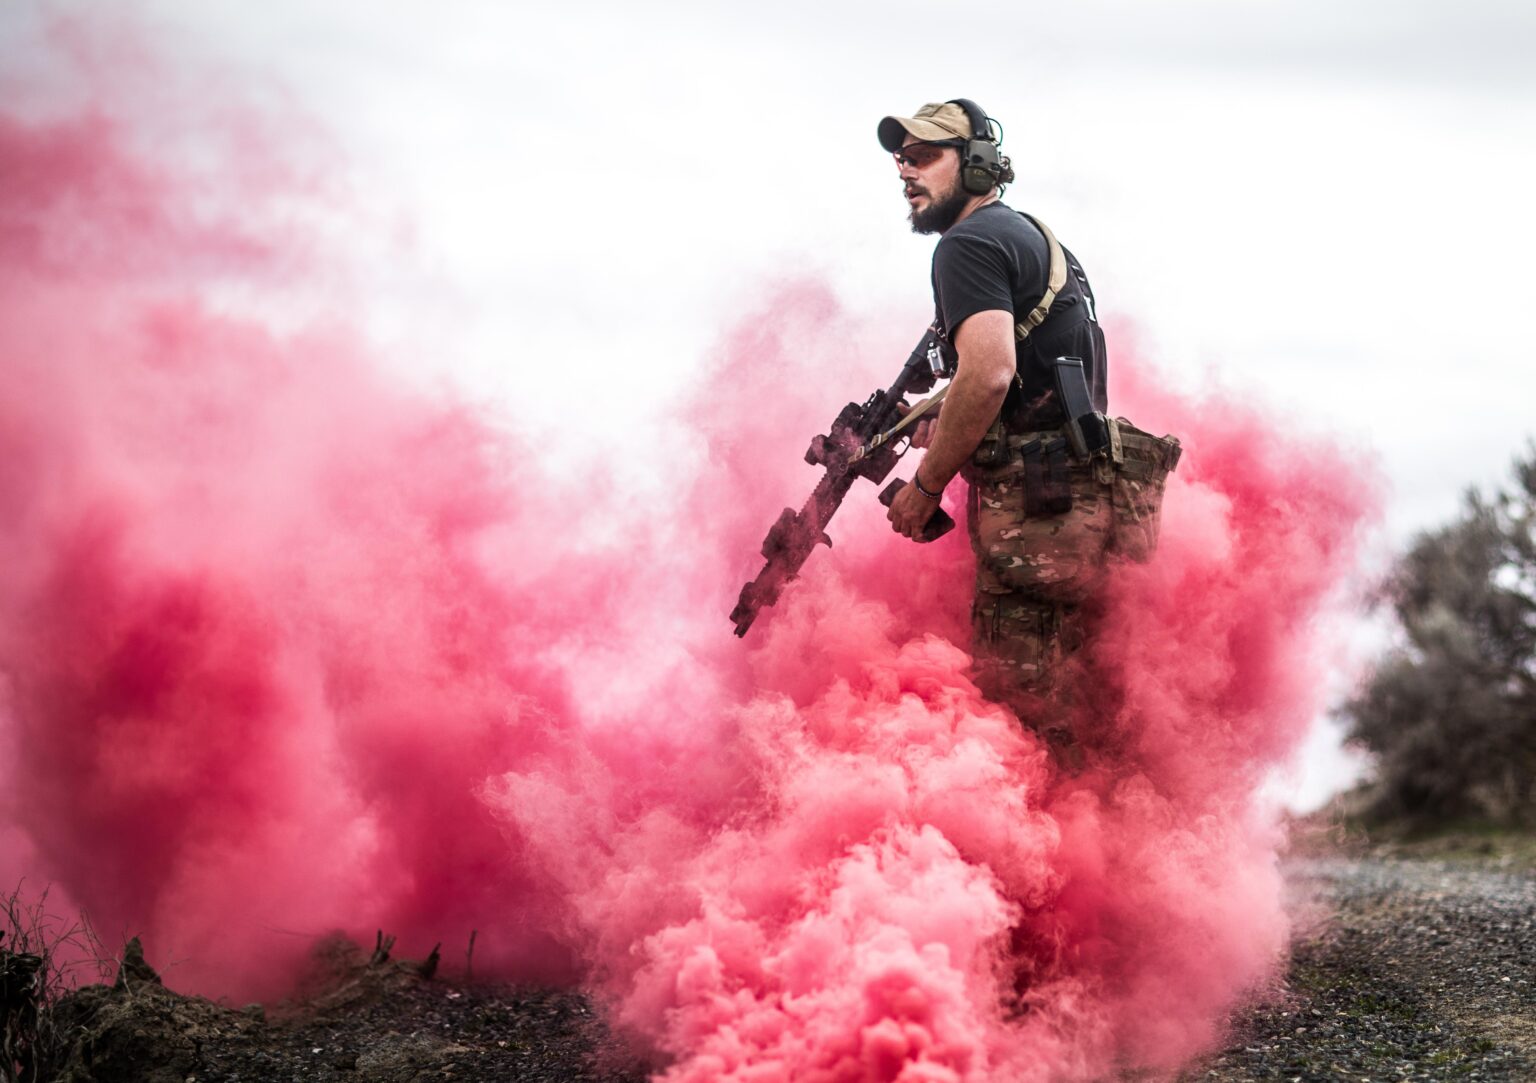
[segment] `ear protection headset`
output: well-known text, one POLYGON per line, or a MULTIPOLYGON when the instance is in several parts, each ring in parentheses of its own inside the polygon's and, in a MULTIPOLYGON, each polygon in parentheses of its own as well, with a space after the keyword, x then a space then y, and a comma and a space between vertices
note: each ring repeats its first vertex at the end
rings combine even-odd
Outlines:
POLYGON ((947 103, 959 105, 966 112, 972 131, 971 137, 962 149, 961 178, 963 190, 972 195, 985 195, 995 187, 1001 174, 998 143, 992 139, 988 118, 983 110, 969 99, 953 99, 947 103))

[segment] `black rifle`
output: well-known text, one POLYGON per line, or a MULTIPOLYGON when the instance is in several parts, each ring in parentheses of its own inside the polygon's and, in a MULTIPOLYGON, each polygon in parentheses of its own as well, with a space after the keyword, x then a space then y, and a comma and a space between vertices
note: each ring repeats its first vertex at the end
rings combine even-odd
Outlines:
MULTIPOLYGON (((942 369, 937 337, 931 328, 912 352, 895 382, 886 390, 877 390, 861 405, 849 402, 837 416, 826 434, 814 436, 804 458, 808 464, 824 466, 825 472, 799 513, 786 507, 765 537, 761 551, 767 563, 760 573, 743 587, 731 616, 737 636, 744 636, 761 609, 775 604, 784 585, 795 578, 817 544, 832 545, 825 529, 855 480, 864 477, 877 485, 885 479, 910 445, 904 437, 892 440, 890 430, 899 422, 906 395, 929 392, 942 369)), ((924 528, 922 541, 933 541, 955 526, 952 518, 939 508, 924 528)), ((880 494, 880 502, 888 506, 906 483, 898 478, 880 494)))

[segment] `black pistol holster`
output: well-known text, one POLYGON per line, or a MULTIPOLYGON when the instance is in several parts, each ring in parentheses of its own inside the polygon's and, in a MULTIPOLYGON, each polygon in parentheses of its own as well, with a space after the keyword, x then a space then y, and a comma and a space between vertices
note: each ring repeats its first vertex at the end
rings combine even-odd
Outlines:
POLYGON ((1079 462, 1088 462, 1110 447, 1111 430, 1105 415, 1094 410, 1091 401, 1082 360, 1074 357, 1056 357, 1053 362, 1057 397, 1066 419, 1063 431, 1070 446, 1073 458, 1079 462))

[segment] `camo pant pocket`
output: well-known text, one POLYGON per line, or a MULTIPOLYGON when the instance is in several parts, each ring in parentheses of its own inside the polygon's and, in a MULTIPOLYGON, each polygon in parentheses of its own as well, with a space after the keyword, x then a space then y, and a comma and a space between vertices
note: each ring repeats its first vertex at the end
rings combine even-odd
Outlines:
POLYGON ((1071 469, 1072 508, 1056 515, 1032 516, 1026 514, 1022 475, 1017 473, 972 481, 968 524, 978 567, 978 583, 985 575, 1000 591, 1016 591, 1042 602, 1076 604, 1090 595, 1099 580, 1116 520, 1109 486, 1096 479, 1090 467, 1073 465, 1071 469))
POLYGON ((1127 471, 1117 472, 1112 488, 1113 526, 1112 551, 1117 557, 1140 563, 1148 562, 1155 553, 1159 538, 1161 511, 1167 474, 1158 472, 1149 477, 1139 477, 1127 471))

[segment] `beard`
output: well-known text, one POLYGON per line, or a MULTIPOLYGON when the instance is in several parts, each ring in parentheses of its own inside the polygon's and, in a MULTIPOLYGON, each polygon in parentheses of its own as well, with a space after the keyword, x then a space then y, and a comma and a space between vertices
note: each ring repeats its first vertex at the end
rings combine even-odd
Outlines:
POLYGON ((969 201, 969 195, 957 184, 941 196, 930 196, 930 203, 925 210, 912 209, 909 215, 912 231, 918 234, 941 234, 947 231, 960 217, 969 201))

